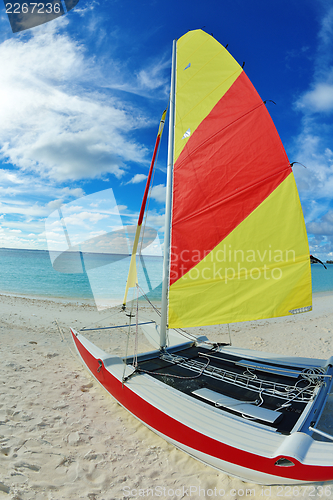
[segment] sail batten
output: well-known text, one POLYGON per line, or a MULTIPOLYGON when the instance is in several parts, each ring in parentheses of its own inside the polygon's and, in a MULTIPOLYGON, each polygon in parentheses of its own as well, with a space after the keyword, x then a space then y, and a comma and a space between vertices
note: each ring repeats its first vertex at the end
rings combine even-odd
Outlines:
POLYGON ((209 35, 199 30, 187 34, 178 41, 177 54, 176 111, 173 181, 173 205, 172 214, 169 307, 169 328, 199 326, 264 318, 291 314, 289 311, 311 307, 311 282, 309 252, 304 221, 291 166, 281 141, 266 107, 243 70, 227 51, 209 35), (238 257, 248 251, 246 263, 238 257), (220 64, 211 64, 216 57, 220 64), (225 257, 221 266, 220 255, 225 257), (268 281, 267 272, 273 273, 268 281))

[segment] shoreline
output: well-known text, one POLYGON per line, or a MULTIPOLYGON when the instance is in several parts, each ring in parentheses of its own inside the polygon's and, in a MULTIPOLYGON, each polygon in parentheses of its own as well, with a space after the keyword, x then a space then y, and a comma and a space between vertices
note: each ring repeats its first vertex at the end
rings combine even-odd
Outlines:
POLYGON ((60 297, 48 296, 44 296, 29 294, 17 293, 4 291, 0 291, 0 297, 5 297, 20 298, 30 300, 38 300, 43 301, 45 300, 51 302, 70 303, 74 305, 79 304, 88 304, 94 306, 94 299, 75 298, 71 297, 72 298, 60 297))
MULTIPOLYGON (((88 303, 95 306, 95 302, 93 298, 72 297, 68 298, 67 297, 45 296, 37 295, 20 293, 0 290, 0 297, 3 296, 31 299, 34 300, 45 300, 57 302, 59 301, 63 302, 67 302, 75 304, 81 303, 84 304, 88 303)), ((313 299, 328 296, 333 296, 333 290, 324 291, 312 292, 313 299)), ((152 299, 153 304, 161 304, 161 299, 152 299)), ((142 296, 138 300, 146 300, 142 296)))
MULTIPOLYGON (((70 297, 71 298, 66 297, 46 296, 20 293, 5 291, 0 291, 0 297, 4 296, 5 297, 21 298, 25 299, 38 300, 46 300, 52 302, 70 303, 74 305, 77 304, 87 304, 96 307, 94 298, 70 297)), ((153 304, 160 304, 161 300, 154 299, 150 299, 153 304)), ((146 300, 142 296, 138 298, 140 302, 146 300)), ((122 305, 122 299, 119 299, 119 301, 117 300, 117 304, 122 305)), ((102 310, 107 309, 109 307, 106 303, 102 310)), ((127 302, 130 303, 130 301, 127 302)))

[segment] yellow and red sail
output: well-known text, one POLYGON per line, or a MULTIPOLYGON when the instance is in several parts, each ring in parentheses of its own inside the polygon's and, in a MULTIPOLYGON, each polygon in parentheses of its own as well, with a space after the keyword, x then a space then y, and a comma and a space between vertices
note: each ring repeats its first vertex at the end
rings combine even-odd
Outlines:
POLYGON ((308 243, 302 211, 290 163, 274 125, 264 103, 240 66, 227 51, 214 38, 199 29, 188 33, 177 41, 175 132, 169 304, 169 328, 195 326, 233 322, 287 315, 293 311, 311 307, 311 275, 308 243))

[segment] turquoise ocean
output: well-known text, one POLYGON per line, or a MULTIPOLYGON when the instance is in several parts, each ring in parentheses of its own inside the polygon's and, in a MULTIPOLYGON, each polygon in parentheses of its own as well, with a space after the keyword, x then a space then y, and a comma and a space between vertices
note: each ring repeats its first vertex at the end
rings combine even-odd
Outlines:
MULTIPOLYGON (((115 299, 123 296, 128 269, 128 259, 117 257, 110 267, 110 260, 106 261, 105 255, 94 254, 91 266, 87 266, 80 272, 66 272, 71 266, 60 271, 53 268, 48 251, 38 250, 0 249, 0 293, 48 298, 60 298, 70 300, 93 300, 96 287, 105 288, 105 295, 109 291, 115 299), (110 279, 106 278, 106 268, 111 269, 110 279)), ((162 257, 145 257, 146 270, 140 281, 140 273, 138 269, 139 282, 145 282, 145 292, 154 300, 161 300, 162 257)), ((327 271, 321 264, 312 264, 311 268, 313 293, 333 291, 333 265, 327 264, 327 271)))
MULTIPOLYGON (((10 249, 0 248, 0 293, 45 298, 56 298, 79 301, 99 299, 103 303, 103 297, 110 298, 121 304, 124 294, 129 265, 130 257, 122 255, 88 254, 81 258, 79 253, 71 254, 65 254, 65 259, 55 260, 52 265, 49 252, 45 250, 10 249)), ((161 296, 162 266, 162 257, 144 256, 144 270, 139 261, 137 272, 139 283, 142 283, 143 291, 153 300, 160 300, 161 296)))

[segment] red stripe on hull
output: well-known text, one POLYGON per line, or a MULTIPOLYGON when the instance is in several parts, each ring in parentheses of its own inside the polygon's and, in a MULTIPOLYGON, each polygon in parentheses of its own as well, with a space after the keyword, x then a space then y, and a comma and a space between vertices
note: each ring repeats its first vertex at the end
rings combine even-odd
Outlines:
POLYGON ((273 476, 305 482, 315 482, 333 480, 333 467, 313 466, 301 464, 294 458, 283 455, 283 458, 289 458, 296 466, 280 468, 273 464, 282 456, 267 458, 234 448, 221 442, 217 441, 186 426, 159 410, 137 395, 108 372, 103 365, 99 372, 96 372, 100 365, 98 361, 80 342, 72 332, 75 344, 85 364, 94 376, 115 399, 135 416, 152 428, 175 441, 193 449, 221 460, 252 470, 273 476), (249 465, 256 465, 255 469, 249 465))
POLYGON ((292 172, 289 161, 272 120, 264 104, 247 76, 243 72, 190 137, 174 166, 172 230, 172 246, 170 284, 174 283, 190 270, 212 250, 278 187, 281 182, 292 172), (186 249, 194 249, 191 253, 186 249))

